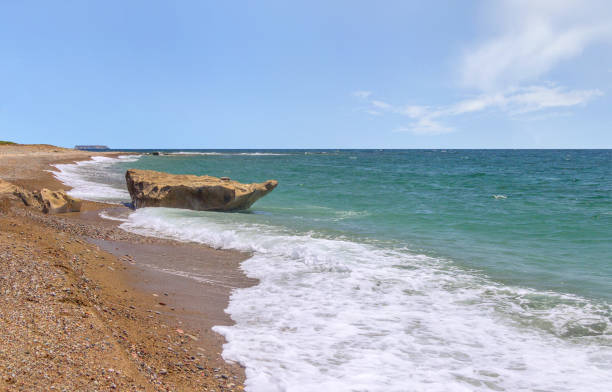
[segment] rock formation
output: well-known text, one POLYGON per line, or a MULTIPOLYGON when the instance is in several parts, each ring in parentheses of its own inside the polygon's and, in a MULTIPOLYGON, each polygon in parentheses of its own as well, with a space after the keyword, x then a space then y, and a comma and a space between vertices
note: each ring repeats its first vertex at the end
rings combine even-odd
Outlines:
POLYGON ((0 180, 0 195, 9 197, 7 196, 13 195, 15 191, 19 189, 19 187, 1 179, 0 180))
POLYGON ((244 184, 225 178, 220 178, 208 176, 182 175, 177 175, 154 171, 129 169, 126 173, 127 187, 132 199, 135 208, 148 207, 164 207, 181 208, 197 210, 230 211, 247 209, 256 201, 270 192, 277 186, 278 182, 274 180, 269 180, 263 183, 244 184))
POLYGON ((70 196, 61 190, 57 191, 54 191, 44 188, 34 193, 34 197, 38 200, 44 213, 49 213, 53 214, 71 212, 76 212, 80 211, 81 205, 81 201, 70 196))
POLYGON ((76 212, 80 211, 81 205, 81 201, 68 195, 62 190, 54 191, 44 188, 39 191, 31 192, 19 186, 15 185, 0 179, 0 198, 6 198, 16 200, 21 200, 26 206, 39 209, 43 212, 53 214, 69 212, 76 212))

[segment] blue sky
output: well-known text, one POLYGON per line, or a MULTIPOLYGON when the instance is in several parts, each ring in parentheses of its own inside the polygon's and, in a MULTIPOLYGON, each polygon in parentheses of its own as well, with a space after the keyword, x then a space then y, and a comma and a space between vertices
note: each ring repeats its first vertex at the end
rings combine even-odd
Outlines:
POLYGON ((104 144, 118 148, 612 148, 612 2, 552 0, 532 1, 250 1, 215 2, 197 1, 0 1, 0 139, 29 143, 48 143, 71 147, 76 144, 104 144))

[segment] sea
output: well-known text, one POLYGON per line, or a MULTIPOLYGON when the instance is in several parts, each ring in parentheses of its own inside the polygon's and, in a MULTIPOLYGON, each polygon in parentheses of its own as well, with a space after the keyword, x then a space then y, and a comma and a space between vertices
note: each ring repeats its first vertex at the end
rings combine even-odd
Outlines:
POLYGON ((58 165, 57 177, 72 188, 70 195, 88 200, 129 203, 124 174, 129 167, 185 174, 225 176, 245 183, 277 179, 278 187, 247 210, 235 213, 207 212, 165 208, 143 208, 121 216, 104 216, 121 221, 121 229, 139 234, 207 244, 213 248, 243 250, 253 255, 240 266, 247 276, 259 279, 258 285, 233 291, 227 311, 236 324, 213 327, 228 340, 222 350, 224 359, 241 363, 245 368, 247 392, 400 391, 612 391, 612 150, 160 150, 159 157, 139 149, 135 155, 58 165))

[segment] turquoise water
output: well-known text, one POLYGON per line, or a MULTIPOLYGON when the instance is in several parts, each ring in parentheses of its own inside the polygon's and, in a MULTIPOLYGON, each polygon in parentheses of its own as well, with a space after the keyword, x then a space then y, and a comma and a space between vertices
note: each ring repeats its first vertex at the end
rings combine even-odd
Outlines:
POLYGON ((237 325, 215 328, 229 340, 223 355, 246 366, 248 391, 458 390, 603 390, 612 386, 612 150, 476 150, 204 151, 167 151, 167 155, 63 165, 60 179, 73 186, 73 195, 97 200, 128 201, 123 175, 127 168, 228 177, 245 183, 277 179, 280 185, 246 212, 231 214, 155 208, 140 209, 123 219, 122 228, 144 234, 205 243, 214 247, 252 251, 254 256, 242 265, 248 275, 260 279, 260 285, 234 292, 228 310, 237 325))
POLYGON ((479 150, 367 151, 272 151, 281 155, 218 155, 143 157, 137 162, 122 165, 122 169, 130 167, 179 173, 227 176, 239 181, 254 182, 277 179, 281 184, 273 193, 258 202, 249 213, 260 214, 257 221, 284 226, 303 232, 314 231, 321 235, 342 235, 355 240, 383 242, 391 246, 403 246, 433 256, 448 258, 465 267, 480 271, 500 281, 534 288, 572 293, 612 300, 612 151, 559 151, 541 150, 483 151, 479 150))

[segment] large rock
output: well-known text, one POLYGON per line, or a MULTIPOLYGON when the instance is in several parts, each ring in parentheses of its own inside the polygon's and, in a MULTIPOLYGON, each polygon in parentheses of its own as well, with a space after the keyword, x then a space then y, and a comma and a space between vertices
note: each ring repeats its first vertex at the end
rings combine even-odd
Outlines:
POLYGON ((19 187, 1 179, 0 180, 0 196, 4 197, 4 196, 8 197, 13 195, 19 188, 19 187))
POLYGON ((263 183, 244 184, 225 178, 220 178, 208 176, 182 175, 177 175, 154 171, 130 169, 126 173, 127 187, 133 203, 136 208, 147 207, 164 207, 181 208, 197 210, 230 211, 247 209, 256 201, 270 192, 277 186, 278 182, 274 180, 269 180, 263 183))
POLYGON ((57 191, 52 191, 43 187, 40 191, 34 192, 34 198, 39 202, 43 212, 53 214, 71 212, 79 212, 82 204, 81 200, 71 197, 61 190, 57 191))
POLYGON ((39 191, 31 192, 21 187, 0 179, 0 199, 6 199, 21 200, 26 206, 42 210, 43 212, 52 214, 70 212, 76 212, 80 211, 81 205, 81 201, 68 195, 62 190, 54 191, 44 188, 39 191))
POLYGON ((27 190, 21 187, 0 179, 0 199, 20 200, 27 206, 31 207, 40 208, 41 207, 39 201, 35 198, 34 193, 27 190))

